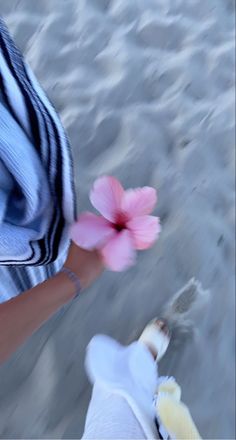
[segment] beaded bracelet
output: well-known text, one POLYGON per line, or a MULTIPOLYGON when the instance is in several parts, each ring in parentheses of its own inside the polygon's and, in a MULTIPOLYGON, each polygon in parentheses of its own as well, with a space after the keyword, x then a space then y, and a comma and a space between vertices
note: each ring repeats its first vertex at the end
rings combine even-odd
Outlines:
POLYGON ((81 291, 81 284, 78 276, 72 271, 66 267, 63 267, 61 270, 61 272, 66 274, 68 277, 74 284, 76 288, 76 293, 74 297, 75 298, 77 298, 79 295, 81 291))

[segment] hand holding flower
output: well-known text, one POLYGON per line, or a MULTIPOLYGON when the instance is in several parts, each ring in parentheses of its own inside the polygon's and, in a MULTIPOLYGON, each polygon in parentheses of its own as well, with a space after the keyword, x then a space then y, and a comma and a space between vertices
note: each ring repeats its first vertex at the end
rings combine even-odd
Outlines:
POLYGON ((101 217, 89 212, 82 213, 77 222, 72 225, 71 230, 71 238, 80 247, 87 250, 97 250, 101 256, 106 267, 114 271, 122 271, 135 263, 136 257, 136 250, 142 250, 147 249, 153 245, 159 234, 160 230, 160 223, 157 217, 150 215, 156 203, 157 198, 155 189, 150 187, 131 189, 125 191, 119 181, 113 177, 109 176, 104 176, 97 179, 90 194, 90 200, 93 206, 100 212, 101 217))

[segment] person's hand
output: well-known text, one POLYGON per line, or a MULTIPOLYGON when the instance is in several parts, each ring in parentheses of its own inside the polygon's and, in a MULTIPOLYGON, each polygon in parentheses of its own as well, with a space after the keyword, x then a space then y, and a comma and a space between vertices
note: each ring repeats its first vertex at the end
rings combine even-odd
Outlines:
POLYGON ((87 251, 82 249, 72 242, 71 243, 68 255, 64 265, 66 267, 75 273, 79 278, 81 283, 81 287, 83 288, 87 287, 101 274, 104 269, 103 263, 101 258, 98 252, 94 250, 95 251, 87 251))

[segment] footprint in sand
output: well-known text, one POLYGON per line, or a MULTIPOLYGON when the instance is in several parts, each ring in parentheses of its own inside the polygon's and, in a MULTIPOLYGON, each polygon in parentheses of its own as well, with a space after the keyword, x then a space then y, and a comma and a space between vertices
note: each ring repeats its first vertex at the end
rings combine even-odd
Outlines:
POLYGON ((194 278, 192 278, 174 295, 164 309, 162 315, 167 321, 172 333, 172 344, 177 345, 182 344, 187 339, 194 337, 196 326, 191 316, 196 309, 201 309, 209 302, 210 292, 202 288, 201 283, 194 278))
POLYGON ((137 33, 143 43, 148 46, 159 49, 164 49, 172 51, 180 49, 183 41, 183 36, 184 34, 178 22, 170 21, 163 21, 149 17, 147 19, 143 18, 137 30, 137 33))

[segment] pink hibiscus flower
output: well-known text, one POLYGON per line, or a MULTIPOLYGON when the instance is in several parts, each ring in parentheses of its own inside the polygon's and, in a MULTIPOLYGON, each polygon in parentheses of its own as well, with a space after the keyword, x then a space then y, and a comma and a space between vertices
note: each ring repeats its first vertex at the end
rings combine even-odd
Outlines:
POLYGON ((93 206, 100 212, 101 217, 89 212, 82 213, 77 222, 72 225, 71 230, 71 237, 74 242, 81 247, 88 250, 98 249, 102 255, 105 266, 114 271, 122 271, 135 263, 136 250, 141 250, 149 248, 156 240, 160 231, 160 227, 159 218, 149 215, 152 211, 157 201, 157 197, 155 189, 148 187, 134 189, 130 189, 125 191, 119 181, 113 177, 109 176, 103 176, 96 180, 90 194, 90 200, 93 206))

